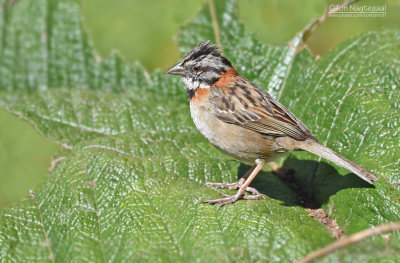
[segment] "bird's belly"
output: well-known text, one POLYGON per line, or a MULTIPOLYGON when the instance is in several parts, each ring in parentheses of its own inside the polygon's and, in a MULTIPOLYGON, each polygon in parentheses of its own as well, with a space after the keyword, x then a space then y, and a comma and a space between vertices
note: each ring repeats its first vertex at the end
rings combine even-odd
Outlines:
POLYGON ((218 119, 209 111, 191 103, 190 108, 192 118, 197 128, 201 133, 205 137, 216 147, 223 152, 245 162, 253 162, 257 159, 264 159, 268 161, 271 161, 276 158, 279 154, 276 150, 277 146, 273 142, 265 140, 259 133, 231 124, 226 123, 218 119))

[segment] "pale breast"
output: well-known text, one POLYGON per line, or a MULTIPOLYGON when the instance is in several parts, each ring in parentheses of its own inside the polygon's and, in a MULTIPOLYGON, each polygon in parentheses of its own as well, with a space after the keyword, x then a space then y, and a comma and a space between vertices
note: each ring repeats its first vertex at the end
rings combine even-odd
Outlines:
POLYGON ((215 117, 207 100, 192 100, 190 104, 191 116, 197 128, 205 138, 206 138, 215 146, 222 151, 244 162, 253 162, 257 159, 264 159, 268 161, 274 159, 278 153, 274 150, 275 146, 271 144, 273 142, 266 141, 260 134, 235 125, 223 122, 215 117))

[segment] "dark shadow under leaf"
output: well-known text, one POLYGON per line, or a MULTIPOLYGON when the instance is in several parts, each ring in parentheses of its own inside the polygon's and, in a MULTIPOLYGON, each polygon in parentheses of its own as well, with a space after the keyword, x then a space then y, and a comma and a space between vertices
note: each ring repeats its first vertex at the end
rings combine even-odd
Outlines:
MULTIPOLYGON (((354 174, 348 174, 344 176, 338 173, 337 169, 328 163, 304 160, 300 160, 292 156, 287 158, 278 172, 271 172, 261 171, 250 185, 270 198, 281 200, 285 206, 298 206, 315 209, 319 208, 328 201, 331 196, 344 189, 353 188, 374 188, 374 186, 367 183, 354 174)), ((241 164, 238 169, 238 179, 242 177, 252 166, 241 164)))

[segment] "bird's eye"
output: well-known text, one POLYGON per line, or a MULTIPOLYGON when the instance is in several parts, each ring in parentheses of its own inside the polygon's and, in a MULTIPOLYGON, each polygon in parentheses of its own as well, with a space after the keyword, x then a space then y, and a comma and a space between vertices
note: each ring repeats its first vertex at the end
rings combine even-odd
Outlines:
POLYGON ((195 67, 192 69, 196 72, 199 72, 200 71, 200 67, 198 66, 196 67, 195 67))

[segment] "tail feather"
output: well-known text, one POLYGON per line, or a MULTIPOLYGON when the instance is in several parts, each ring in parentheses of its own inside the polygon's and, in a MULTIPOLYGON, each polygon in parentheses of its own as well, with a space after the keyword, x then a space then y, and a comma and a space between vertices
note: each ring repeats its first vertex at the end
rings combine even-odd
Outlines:
POLYGON ((336 164, 337 165, 350 171, 369 183, 372 184, 372 181, 379 179, 367 170, 358 165, 344 157, 332 150, 322 145, 315 141, 311 140, 307 140, 305 141, 296 141, 296 146, 300 149, 305 150, 312 153, 324 158, 336 164))

